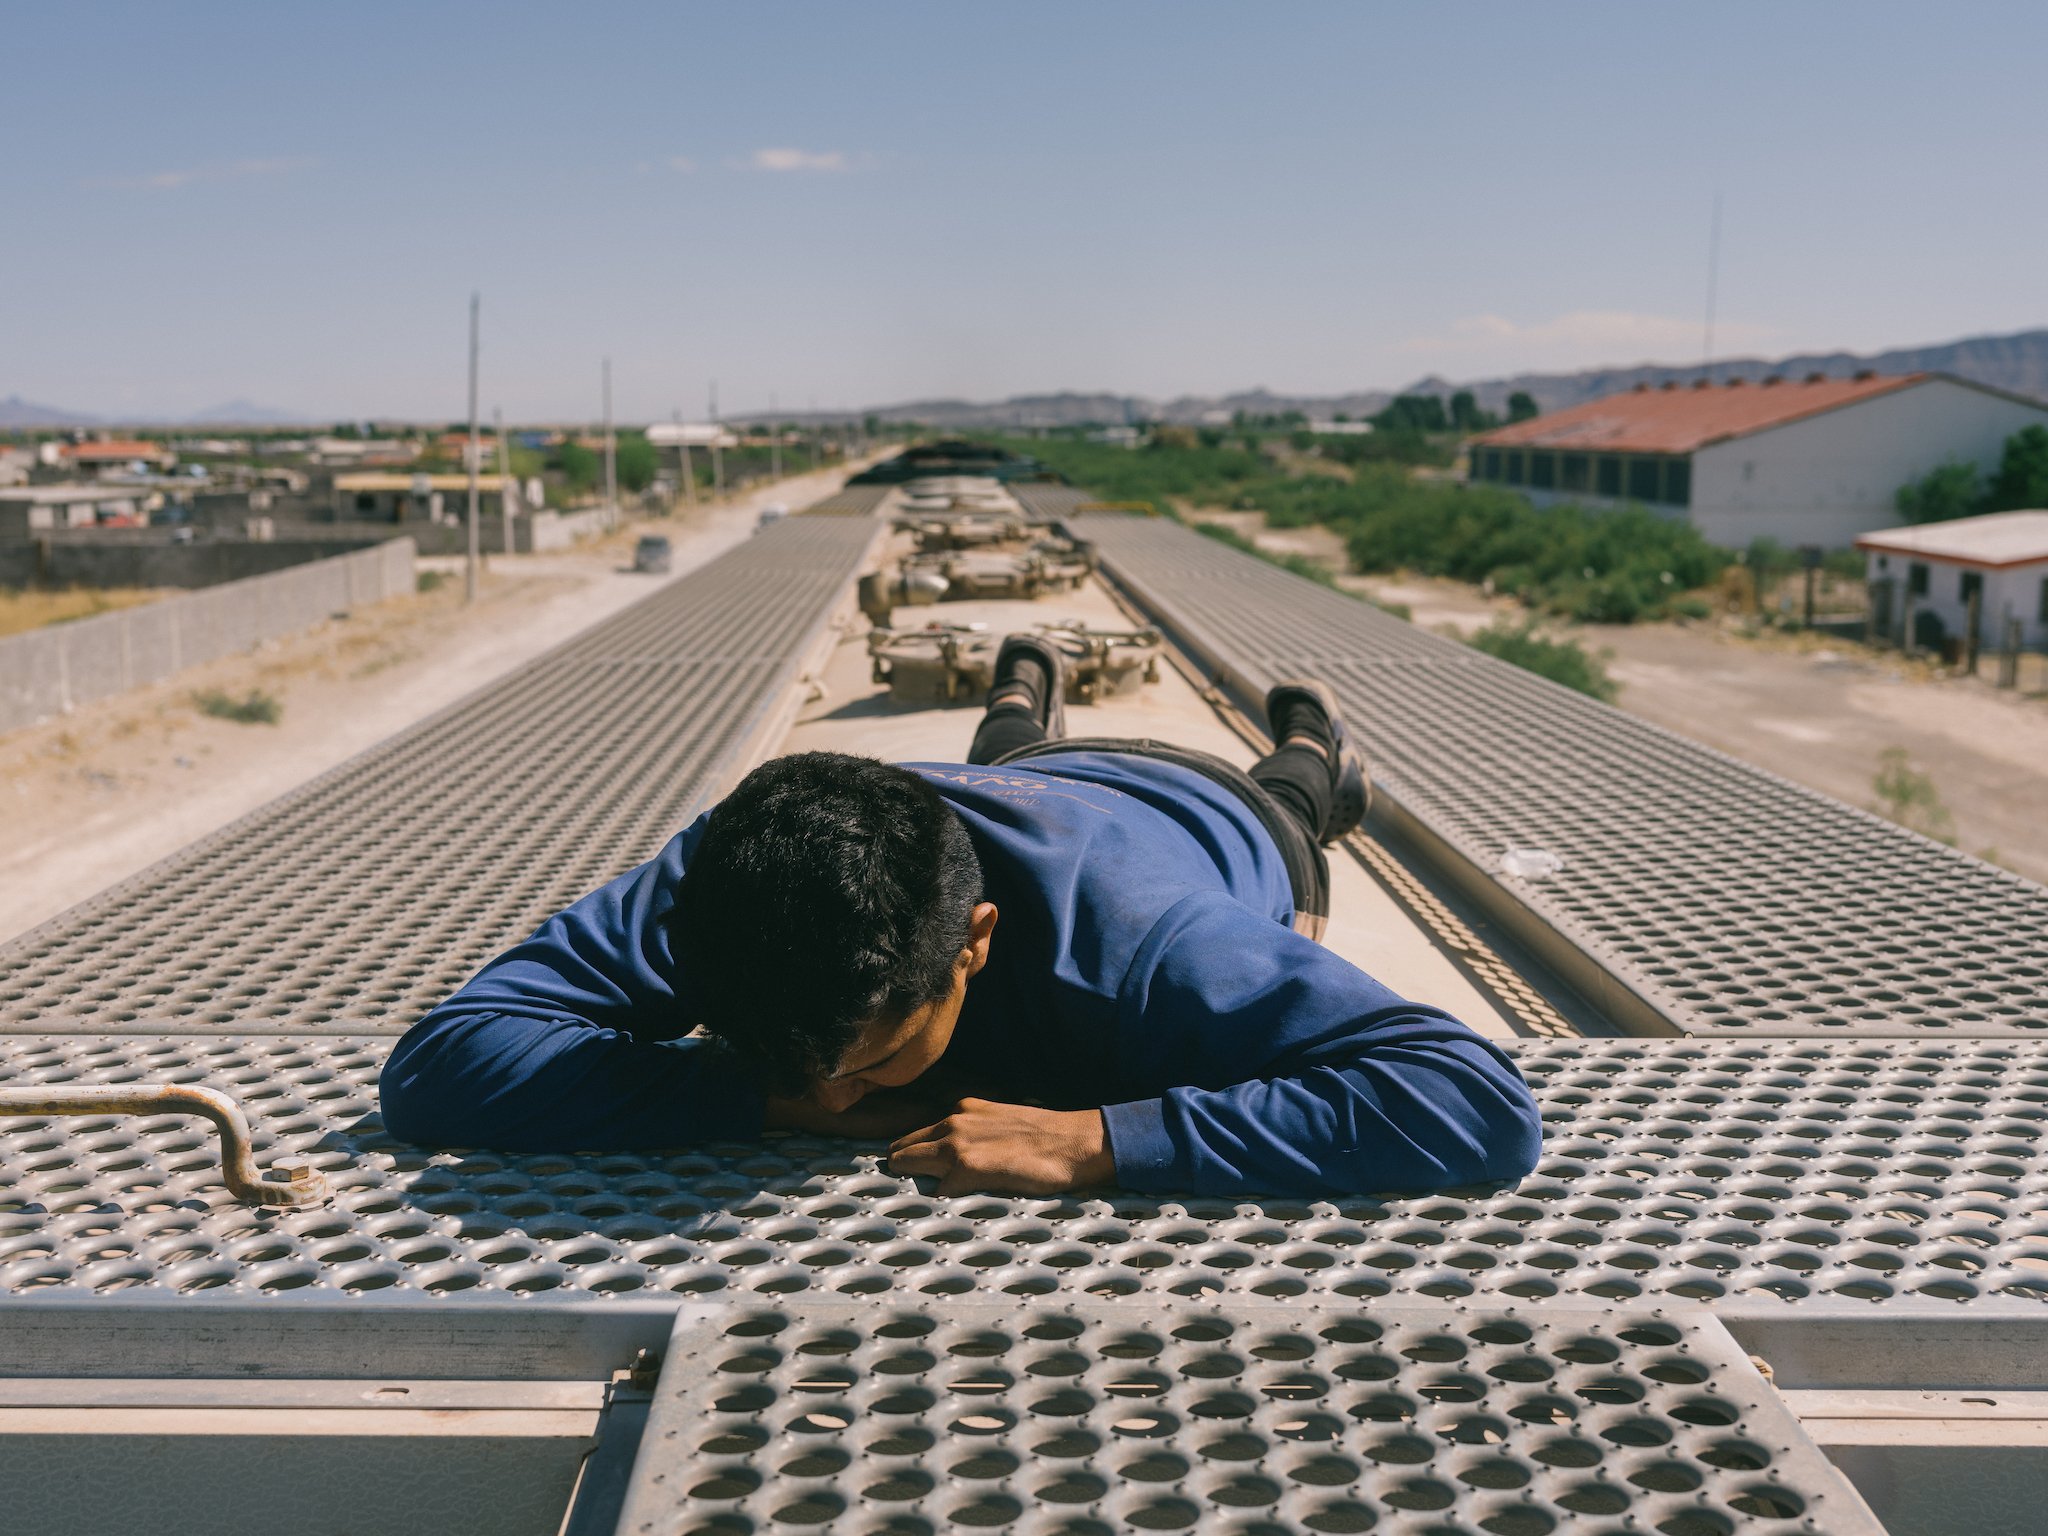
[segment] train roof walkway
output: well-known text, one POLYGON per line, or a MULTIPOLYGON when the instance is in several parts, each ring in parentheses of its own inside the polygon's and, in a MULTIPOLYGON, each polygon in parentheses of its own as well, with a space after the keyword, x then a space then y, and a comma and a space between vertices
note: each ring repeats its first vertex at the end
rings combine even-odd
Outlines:
MULTIPOLYGON (((1515 1188, 1348 1200, 935 1197, 880 1168, 872 1150, 794 1135, 644 1155, 430 1153, 389 1138, 375 1114, 375 1075, 392 1036, 506 941, 651 850, 778 743, 956 755, 972 716, 881 706, 837 620, 880 539, 886 488, 859 489, 792 519, 478 694, 0 951, 0 1085, 172 1082, 217 1088, 243 1105, 262 1161, 305 1157, 333 1186, 325 1208, 266 1212, 228 1198, 208 1138, 176 1117, 0 1120, 0 1468, 8 1464, 10 1396, 45 1378, 598 1376, 648 1350, 628 1398, 648 1426, 583 1507, 626 1508, 620 1532, 1164 1529, 1827 1532, 1879 1529, 1798 1421, 1836 1423, 1826 1449, 1868 1491, 1909 1467, 1919 1481, 1885 1507, 1933 1520, 2012 1423, 2048 1356, 2048 1050, 2040 1026, 2043 892, 1161 523, 1076 512, 1077 495, 1018 485, 1018 500, 1087 534, 1115 585, 1229 688, 1252 693, 1276 670, 1325 670, 1363 721, 1392 803, 1349 878, 1384 920, 1350 939, 1504 1033, 1542 1103, 1547 1139, 1539 1170, 1515 1188), (1940 1421, 1949 1459, 1923 1463, 1912 1432, 1858 1441, 1871 1421, 1940 1421), (1499 877, 1505 845, 1559 852, 1563 869, 1537 883, 1499 877), (1615 1023, 1668 1038, 1582 1038, 1615 1023), (1517 981, 1515 941, 1541 956, 1517 981)), ((1190 683, 1170 679, 1105 729, 1161 718, 1246 756, 1190 683)))

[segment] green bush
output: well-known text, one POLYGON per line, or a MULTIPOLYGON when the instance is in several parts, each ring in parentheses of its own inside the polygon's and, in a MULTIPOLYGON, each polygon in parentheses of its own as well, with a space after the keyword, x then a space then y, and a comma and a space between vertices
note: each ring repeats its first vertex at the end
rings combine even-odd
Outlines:
POLYGON ((1107 500, 1141 502, 1169 511, 1175 501, 1262 511, 1273 528, 1326 525, 1344 536, 1352 567, 1368 573, 1406 569, 1494 587, 1537 609, 1578 621, 1623 623, 1669 616, 1677 599, 1718 579, 1731 557, 1707 542, 1690 524, 1633 507, 1596 511, 1568 504, 1539 510, 1516 491, 1484 485, 1462 487, 1419 481, 1397 464, 1371 460, 1358 445, 1395 439, 1398 429, 1362 439, 1322 441, 1323 457, 1356 459, 1350 481, 1323 475, 1291 475, 1259 454, 1184 440, 1185 434, 1138 451, 1062 439, 1035 439, 1023 445, 1059 474, 1107 500))
POLYGON ((437 570, 426 570, 416 573, 416 590, 420 593, 430 593, 437 590, 450 579, 448 573, 437 570))
POLYGON ((1518 623, 1498 621, 1468 637, 1466 642, 1481 651, 1601 701, 1612 703, 1618 695, 1618 688, 1606 670, 1604 654, 1594 654, 1574 639, 1550 637, 1538 631, 1533 620, 1525 619, 1518 623))
POLYGON ((273 696, 259 689, 252 689, 248 694, 239 699, 219 690, 205 690, 193 693, 193 704, 200 712, 211 717, 247 724, 277 724, 281 719, 283 707, 281 702, 273 696))

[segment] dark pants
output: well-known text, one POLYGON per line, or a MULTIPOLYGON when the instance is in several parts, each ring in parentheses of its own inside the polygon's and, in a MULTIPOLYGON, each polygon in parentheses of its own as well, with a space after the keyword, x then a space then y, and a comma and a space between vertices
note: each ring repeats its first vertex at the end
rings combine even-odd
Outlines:
POLYGON ((1051 741, 1028 708, 1006 703, 986 711, 966 758, 971 765, 996 765, 1064 751, 1124 752, 1174 762, 1199 772, 1234 792, 1259 816, 1280 851, 1293 889, 1298 929, 1318 938, 1328 913, 1328 873, 1320 842, 1333 797, 1327 760, 1307 746, 1283 747, 1263 757, 1247 773, 1209 754, 1164 743, 1106 738, 1068 738, 1051 741))

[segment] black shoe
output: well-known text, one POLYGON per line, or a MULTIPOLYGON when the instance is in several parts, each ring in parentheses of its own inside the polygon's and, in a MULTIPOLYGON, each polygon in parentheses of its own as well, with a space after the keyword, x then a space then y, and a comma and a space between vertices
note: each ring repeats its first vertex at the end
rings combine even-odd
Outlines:
POLYGON ((988 706, 993 707, 1000 701, 1027 704, 1032 715, 1043 727, 1049 741, 1065 737, 1064 705, 1066 658, 1059 646, 1047 637, 1034 633, 1011 633, 1004 638, 996 656, 988 706))
POLYGON ((1331 807, 1319 840, 1332 843, 1361 824, 1370 806, 1370 778, 1365 756, 1351 736, 1332 688, 1314 679, 1291 679, 1275 685, 1266 696, 1266 713, 1276 748, 1290 737, 1307 737, 1323 747, 1328 763, 1332 793, 1331 807))

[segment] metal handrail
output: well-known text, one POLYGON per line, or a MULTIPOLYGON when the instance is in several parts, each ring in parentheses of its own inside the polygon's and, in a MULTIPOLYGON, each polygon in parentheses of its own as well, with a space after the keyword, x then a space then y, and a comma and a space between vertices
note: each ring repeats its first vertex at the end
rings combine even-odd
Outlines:
POLYGON ((168 1084, 125 1084, 117 1085, 0 1088, 0 1116, 70 1116, 100 1114, 192 1114, 210 1121, 220 1136, 223 1179, 230 1193, 242 1202, 268 1207, 299 1209, 324 1204, 332 1195, 327 1177, 303 1160, 280 1160, 271 1174, 260 1173, 255 1161, 249 1124, 239 1107, 227 1095, 205 1087, 168 1084))

